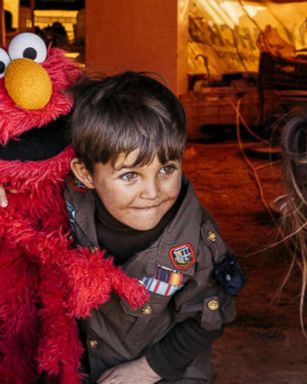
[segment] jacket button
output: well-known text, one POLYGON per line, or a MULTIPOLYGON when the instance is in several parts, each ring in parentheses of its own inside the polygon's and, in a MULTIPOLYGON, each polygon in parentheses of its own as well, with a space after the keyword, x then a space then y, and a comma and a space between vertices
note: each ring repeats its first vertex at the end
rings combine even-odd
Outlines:
POLYGON ((216 241, 216 237, 217 237, 216 233, 213 231, 209 231, 207 237, 209 241, 214 242, 216 241))
POLYGON ((210 310, 214 311, 218 309, 219 309, 219 301, 215 299, 213 299, 209 301, 207 305, 210 310))
POLYGON ((143 315, 151 315, 153 311, 153 309, 151 305, 150 304, 146 304, 142 309, 142 311, 141 309, 143 315))
POLYGON ((98 341, 94 339, 90 339, 89 342, 89 346, 93 349, 97 348, 98 344, 98 341))

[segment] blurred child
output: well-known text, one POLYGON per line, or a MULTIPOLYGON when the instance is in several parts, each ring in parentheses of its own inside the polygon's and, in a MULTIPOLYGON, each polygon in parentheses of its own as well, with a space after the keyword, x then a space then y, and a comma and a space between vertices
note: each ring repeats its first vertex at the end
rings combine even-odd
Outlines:
POLYGON ((302 277, 300 309, 300 315, 301 325, 304 332, 303 306, 306 289, 307 277, 307 244, 306 240, 307 228, 307 110, 300 109, 292 112, 291 116, 283 128, 282 135, 284 182, 286 190, 283 213, 284 217, 284 223, 288 226, 287 233, 292 243, 291 249, 293 255, 296 259, 297 263, 301 270, 302 277))

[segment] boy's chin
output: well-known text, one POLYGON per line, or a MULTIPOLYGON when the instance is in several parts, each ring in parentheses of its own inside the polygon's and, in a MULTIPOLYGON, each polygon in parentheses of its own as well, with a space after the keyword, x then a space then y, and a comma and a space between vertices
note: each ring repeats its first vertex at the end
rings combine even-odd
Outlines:
POLYGON ((160 221, 155 221, 151 223, 152 222, 146 223, 145 223, 140 220, 140 222, 138 223, 133 223, 130 227, 138 231, 147 231, 152 229, 156 227, 156 226, 159 222, 160 221))
POLYGON ((139 231, 147 231, 152 229, 156 227, 162 218, 161 216, 150 219, 148 218, 139 218, 129 222, 129 223, 126 224, 133 229, 139 231))

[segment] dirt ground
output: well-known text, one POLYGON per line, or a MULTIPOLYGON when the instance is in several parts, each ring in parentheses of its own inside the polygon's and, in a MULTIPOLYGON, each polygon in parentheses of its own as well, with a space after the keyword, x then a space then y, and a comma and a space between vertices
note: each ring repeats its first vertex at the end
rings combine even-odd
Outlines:
MULTIPOLYGON (((303 336, 299 321, 300 275, 298 271, 294 272, 281 293, 279 289, 289 269, 291 259, 285 246, 279 245, 265 251, 260 251, 280 239, 277 227, 262 203, 258 189, 241 154, 236 142, 221 144, 189 144, 185 155, 184 170, 192 181, 200 198, 216 219, 221 230, 222 235, 237 255, 247 277, 247 284, 237 298, 237 308, 238 316, 235 322, 226 328, 224 335, 215 344, 213 350, 214 384, 307 384, 307 341, 303 336)), ((283 192, 280 164, 279 160, 262 159, 249 156, 252 165, 256 168, 263 190, 264 199, 268 203, 283 192)), ((279 218, 275 216, 275 220, 278 225, 279 218)), ((247 147, 254 145, 250 143, 247 147)))

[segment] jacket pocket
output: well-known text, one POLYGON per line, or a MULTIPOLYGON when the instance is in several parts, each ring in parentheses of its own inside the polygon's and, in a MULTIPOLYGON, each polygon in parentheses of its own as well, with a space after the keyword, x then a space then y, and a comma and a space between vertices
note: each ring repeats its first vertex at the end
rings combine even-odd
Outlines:
POLYGON ((172 296, 165 296, 152 293, 146 304, 134 311, 124 300, 120 301, 121 306, 126 315, 132 316, 134 320, 130 323, 131 325, 125 336, 125 341, 128 343, 143 343, 146 347, 154 340, 162 336, 171 323, 171 313, 170 309, 172 296))

